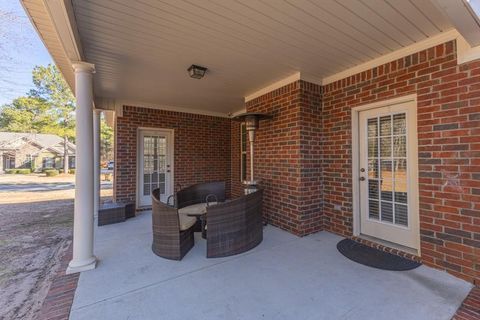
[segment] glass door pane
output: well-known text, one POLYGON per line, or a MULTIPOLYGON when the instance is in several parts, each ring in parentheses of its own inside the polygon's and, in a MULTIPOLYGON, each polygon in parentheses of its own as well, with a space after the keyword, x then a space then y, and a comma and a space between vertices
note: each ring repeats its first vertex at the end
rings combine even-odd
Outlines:
POLYGON ((398 113, 389 115, 369 118, 367 121, 367 132, 368 182, 368 197, 369 219, 391 224, 404 226, 408 226, 408 208, 407 200, 408 196, 407 183, 407 160, 406 113, 398 113))
POLYGON ((152 191, 159 187, 160 190, 160 194, 165 195, 165 191, 166 155, 166 138, 159 136, 144 136, 143 141, 144 148, 143 179, 143 195, 146 196, 150 195, 152 191))

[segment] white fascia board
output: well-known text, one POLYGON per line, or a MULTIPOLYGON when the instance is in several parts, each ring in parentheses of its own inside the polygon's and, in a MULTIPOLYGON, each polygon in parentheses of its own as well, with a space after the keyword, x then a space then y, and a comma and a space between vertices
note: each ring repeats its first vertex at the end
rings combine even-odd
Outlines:
POLYGON ((55 29, 66 55, 70 61, 83 61, 83 53, 79 35, 71 2, 67 0, 43 0, 49 16, 55 28, 55 29))
POLYGON ((458 64, 461 64, 475 60, 480 59, 480 46, 472 47, 470 45, 461 35, 457 38, 457 60, 458 64))
POLYGON ((446 16, 458 31, 472 47, 480 45, 480 20, 468 2, 468 0, 459 0, 455 1, 451 0, 433 0, 434 5, 446 16))

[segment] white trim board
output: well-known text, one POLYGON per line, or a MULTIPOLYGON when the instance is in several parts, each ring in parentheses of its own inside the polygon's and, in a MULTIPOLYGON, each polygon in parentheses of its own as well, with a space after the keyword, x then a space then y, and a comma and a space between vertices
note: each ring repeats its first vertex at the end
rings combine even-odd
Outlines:
POLYGON ((275 82, 244 97, 245 98, 245 102, 247 102, 275 90, 282 87, 302 79, 301 78, 301 76, 300 72, 297 72, 285 78, 275 82))
POLYGON ((401 58, 409 55, 435 46, 449 41, 457 39, 460 35, 456 28, 451 30, 447 31, 440 34, 395 51, 351 68, 335 74, 323 78, 322 85, 325 85, 371 69, 384 64, 401 58))
POLYGON ((45 7, 56 30, 56 32, 66 54, 70 61, 83 61, 84 56, 76 23, 72 5, 70 1, 65 1, 43 0, 45 7))
MULTIPOLYGON (((452 29, 450 30, 403 48, 364 63, 353 67, 332 75, 325 77, 320 81, 314 79, 301 72, 297 72, 283 79, 273 83, 246 96, 245 97, 245 102, 247 102, 272 91, 299 80, 325 85, 371 69, 387 63, 421 51, 449 41, 459 39, 465 41, 456 29, 452 29)), ((471 55, 477 51, 463 50, 473 57, 466 61, 480 58, 480 47, 478 50, 478 55, 471 55)))
POLYGON ((311 75, 308 75, 302 72, 297 72, 287 77, 273 83, 244 97, 245 101, 246 102, 250 101, 256 98, 273 91, 287 85, 300 80, 320 85, 322 85, 322 80, 311 75))
POLYGON ((171 111, 175 112, 184 113, 203 115, 210 116, 226 118, 230 118, 229 113, 216 112, 205 110, 201 110, 189 108, 170 106, 166 105, 143 102, 138 101, 122 100, 115 100, 114 104, 115 106, 115 111, 118 117, 123 117, 123 107, 128 106, 160 110, 171 111))
MULTIPOLYGON (((323 78, 322 81, 318 81, 301 72, 297 72, 285 78, 275 82, 244 97, 245 103, 270 92, 297 81, 302 80, 321 85, 325 85, 348 77, 379 66, 384 64, 452 40, 457 40, 457 51, 458 63, 460 64, 480 58, 480 46, 472 48, 469 45, 456 29, 453 29, 406 47, 359 65, 330 76, 323 78)), ((135 106, 140 107, 196 114, 224 117, 228 118, 247 111, 245 108, 241 108, 234 112, 223 113, 179 107, 148 103, 137 101, 132 101, 118 100, 114 102, 118 116, 122 116, 123 109, 123 105, 135 106)))
POLYGON ((475 60, 480 59, 480 46, 472 47, 470 45, 460 34, 457 40, 457 60, 458 64, 461 64, 469 62, 475 60))

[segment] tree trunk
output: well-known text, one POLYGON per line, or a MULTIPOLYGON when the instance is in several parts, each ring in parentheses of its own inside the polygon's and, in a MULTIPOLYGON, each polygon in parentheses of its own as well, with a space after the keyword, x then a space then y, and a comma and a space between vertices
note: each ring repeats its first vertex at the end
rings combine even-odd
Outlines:
POLYGON ((67 174, 69 169, 68 152, 68 140, 67 136, 64 136, 64 173, 67 174))

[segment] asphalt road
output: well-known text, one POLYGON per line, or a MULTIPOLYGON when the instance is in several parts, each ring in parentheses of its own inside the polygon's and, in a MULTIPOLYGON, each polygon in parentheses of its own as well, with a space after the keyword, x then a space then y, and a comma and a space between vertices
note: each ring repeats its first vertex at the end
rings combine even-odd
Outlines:
MULTIPOLYGON (((74 182, 57 182, 47 183, 49 182, 43 183, 10 183, 0 183, 0 192, 13 192, 17 191, 28 192, 40 192, 49 191, 68 190, 72 190, 75 186, 74 182)), ((101 181, 101 189, 108 189, 112 188, 112 181, 101 181)))

